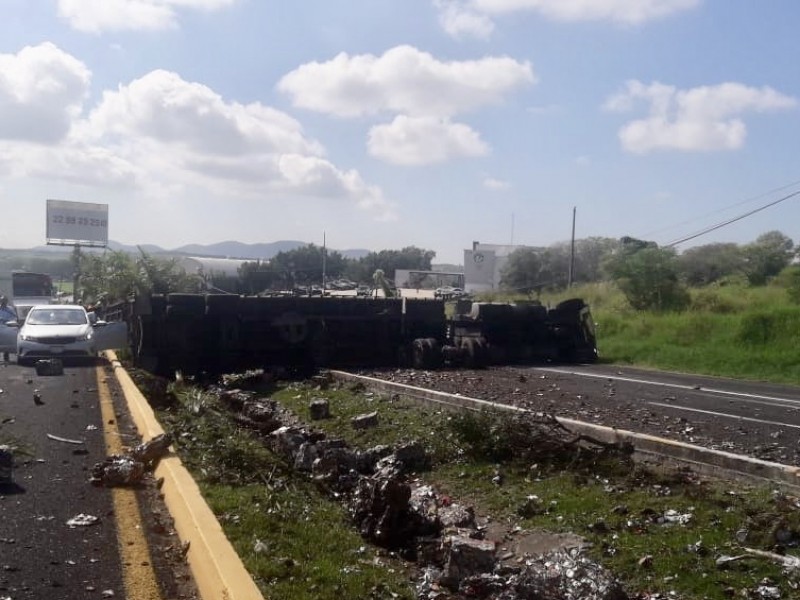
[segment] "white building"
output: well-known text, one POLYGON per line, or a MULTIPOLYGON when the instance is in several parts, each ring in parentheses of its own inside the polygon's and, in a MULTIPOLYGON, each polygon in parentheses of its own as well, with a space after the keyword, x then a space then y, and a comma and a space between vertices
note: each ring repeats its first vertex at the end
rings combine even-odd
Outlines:
POLYGON ((513 245, 482 244, 478 242, 473 242, 472 248, 464 251, 464 267, 465 291, 471 293, 493 291, 499 290, 503 270, 511 253, 522 246, 513 245))

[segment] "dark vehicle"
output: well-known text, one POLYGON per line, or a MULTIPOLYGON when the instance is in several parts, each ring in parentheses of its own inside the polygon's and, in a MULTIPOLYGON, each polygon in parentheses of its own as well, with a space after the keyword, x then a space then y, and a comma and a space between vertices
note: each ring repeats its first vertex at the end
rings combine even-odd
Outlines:
POLYGON ((551 310, 536 303, 513 304, 460 302, 455 316, 447 318, 444 301, 391 298, 282 297, 186 294, 144 296, 116 308, 119 316, 128 322, 132 355, 137 366, 166 375, 178 370, 188 374, 234 372, 252 368, 280 366, 302 369, 348 367, 411 366, 428 370, 442 365, 478 367, 494 364, 540 361, 593 361, 597 354, 590 308, 580 299, 567 300, 551 310))

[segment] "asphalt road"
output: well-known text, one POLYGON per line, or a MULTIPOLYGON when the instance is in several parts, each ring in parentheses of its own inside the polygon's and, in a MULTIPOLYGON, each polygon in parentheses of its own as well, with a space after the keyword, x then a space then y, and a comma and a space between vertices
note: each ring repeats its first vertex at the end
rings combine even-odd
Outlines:
POLYGON ((789 465, 800 465, 800 388, 789 386, 604 365, 563 365, 565 366, 502 367, 471 371, 463 370, 425 372, 402 370, 364 373, 389 380, 492 401, 506 403, 581 421, 658 436, 789 465))
MULTIPOLYGON (((145 485, 136 490, 93 486, 89 481, 92 467, 106 457, 107 450, 139 443, 134 430, 126 424, 125 406, 115 388, 115 379, 102 359, 95 365, 65 365, 63 376, 38 376, 34 368, 0 362, 0 443, 17 445, 12 483, 0 484, 0 599, 51 599, 68 600, 110 598, 155 600, 163 597, 162 591, 175 589, 170 582, 157 584, 156 577, 173 578, 161 551, 151 552, 153 521, 161 509, 150 505, 157 494, 148 493, 145 485), (70 526, 69 521, 87 514, 92 524, 70 526), (150 520, 142 527, 141 515, 150 520)), ((168 534, 166 526, 159 521, 158 528, 168 534)), ((176 592, 167 597, 187 597, 176 592)))

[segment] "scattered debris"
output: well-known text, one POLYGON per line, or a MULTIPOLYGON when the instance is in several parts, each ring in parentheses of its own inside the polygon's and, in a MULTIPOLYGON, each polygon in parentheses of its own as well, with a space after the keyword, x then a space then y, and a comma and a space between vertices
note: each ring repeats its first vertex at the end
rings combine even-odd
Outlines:
POLYGON ((316 398, 310 402, 309 406, 310 418, 313 420, 320 420, 330 418, 330 408, 328 400, 319 398, 316 398))
POLYGON ((103 461, 94 465, 90 481, 93 485, 101 485, 107 487, 129 486, 139 484, 146 473, 153 470, 161 457, 167 453, 172 441, 171 434, 162 434, 137 446, 128 455, 113 455, 108 457, 103 461))
POLYGON ((52 440, 75 445, 82 445, 84 442, 81 440, 70 439, 47 433, 47 437, 52 440))
POLYGON ((13 479, 13 472, 14 460, 13 447, 6 445, 0 445, 0 484, 12 483, 13 479))
POLYGON ((800 569, 800 557, 789 555, 784 555, 766 551, 745 547, 743 554, 736 555, 732 556, 728 555, 722 555, 716 559, 716 564, 718 568, 727 568, 730 563, 741 561, 746 559, 757 558, 767 559, 779 564, 788 570, 795 570, 800 569))
POLYGON ((99 518, 95 516, 87 514, 81 513, 66 521, 66 523, 70 528, 91 526, 99 523, 99 518))
POLYGON ((378 412, 372 412, 366 414, 358 415, 351 420, 352 427, 357 430, 366 429, 377 427, 378 423, 378 412))
POLYGON ((59 359, 41 359, 36 362, 35 366, 36 374, 42 376, 52 376, 63 375, 63 362, 59 359))

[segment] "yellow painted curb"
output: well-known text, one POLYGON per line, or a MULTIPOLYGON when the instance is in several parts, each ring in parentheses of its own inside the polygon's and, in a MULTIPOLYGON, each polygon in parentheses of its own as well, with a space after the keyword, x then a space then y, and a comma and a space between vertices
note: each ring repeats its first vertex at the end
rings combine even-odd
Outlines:
MULTIPOLYGON (((225 535, 215 516, 204 500, 196 483, 176 455, 171 454, 160 461, 154 475, 164 479, 162 491, 166 505, 174 521, 176 530, 182 542, 189 544, 187 559, 201 597, 205 600, 264 600, 263 596, 225 535)), ((164 432, 149 404, 119 362, 114 352, 106 350, 105 355, 110 360, 135 424, 144 441, 148 440, 164 432)))

